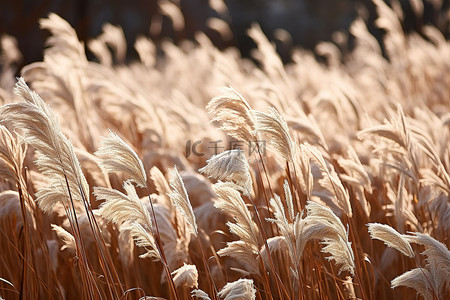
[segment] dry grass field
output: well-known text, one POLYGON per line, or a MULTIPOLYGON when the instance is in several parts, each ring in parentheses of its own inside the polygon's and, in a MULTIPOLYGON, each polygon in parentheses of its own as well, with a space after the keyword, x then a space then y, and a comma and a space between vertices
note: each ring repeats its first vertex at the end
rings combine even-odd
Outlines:
MULTIPOLYGON (((144 36, 134 42, 140 60, 125 65, 126 45, 122 29, 108 24, 101 36, 83 45, 67 22, 53 13, 40 22, 42 29, 51 32, 42 60, 23 67, 20 78, 14 78, 16 61, 21 57, 12 37, 2 36, 0 75, 0 299, 396 299, 449 299, 450 295, 450 44, 436 27, 424 26, 422 32, 403 32, 401 9, 388 7, 382 0, 374 0, 378 16, 375 24, 385 31, 382 48, 362 19, 356 19, 349 30, 355 45, 351 52, 332 42, 321 42, 314 52, 298 49, 292 50, 291 61, 285 65, 257 23, 247 32, 257 45, 251 59, 241 57, 237 48, 218 50, 204 34, 198 33, 195 41, 154 43, 144 36), (96 55, 95 61, 86 59, 87 49, 96 55)), ((221 35, 231 34, 227 23, 216 18, 210 23, 221 35)), ((178 27, 176 7, 167 4, 167 13, 178 27)), ((420 18, 422 1, 412 1, 420 18)))

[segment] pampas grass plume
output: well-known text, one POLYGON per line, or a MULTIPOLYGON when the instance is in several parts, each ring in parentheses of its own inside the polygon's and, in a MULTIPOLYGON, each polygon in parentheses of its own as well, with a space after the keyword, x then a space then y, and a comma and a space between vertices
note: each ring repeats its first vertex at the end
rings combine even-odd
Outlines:
POLYGON ((99 164, 107 173, 122 172, 130 177, 131 180, 141 187, 146 187, 146 181, 147 179, 143 164, 134 150, 120 138, 117 134, 110 132, 109 136, 101 140, 99 149, 94 153, 99 159, 99 164))
POLYGON ((171 199, 175 205, 184 217, 186 221, 190 226, 191 231, 194 235, 198 236, 198 230, 196 221, 192 206, 189 200, 188 194, 182 179, 175 166, 170 172, 171 176, 169 183, 172 190, 168 195, 171 199))

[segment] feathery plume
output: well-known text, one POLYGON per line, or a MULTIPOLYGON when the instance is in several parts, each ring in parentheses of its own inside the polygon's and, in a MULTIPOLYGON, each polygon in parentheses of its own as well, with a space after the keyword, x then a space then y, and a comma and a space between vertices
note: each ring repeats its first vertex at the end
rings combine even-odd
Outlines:
POLYGON ((382 137, 392 141, 400 146, 400 148, 396 147, 387 147, 385 151, 392 153, 400 152, 405 155, 398 156, 395 160, 399 161, 391 165, 410 177, 415 181, 419 181, 418 150, 417 152, 416 141, 421 139, 415 139, 412 133, 411 127, 405 115, 401 106, 397 104, 397 116, 392 117, 389 124, 377 125, 363 130, 358 133, 358 138, 361 139, 369 135, 374 135, 382 137))
POLYGON ((151 230, 152 226, 152 222, 150 214, 144 204, 139 198, 134 187, 130 181, 124 183, 123 187, 127 194, 126 195, 114 189, 99 187, 94 187, 94 194, 97 198, 97 200, 106 200, 100 206, 99 210, 101 215, 105 218, 119 225, 120 225, 131 220, 144 226, 151 230))
POLYGON ((256 290, 253 283, 253 280, 249 279, 239 279, 239 280, 226 284, 217 295, 225 300, 232 300, 236 299, 247 300, 256 300, 256 290))
POLYGON ((138 36, 135 42, 134 47, 139 56, 141 62, 147 67, 153 67, 156 61, 156 47, 152 40, 149 38, 142 36, 138 36))
POLYGON ((156 261, 161 261, 161 257, 157 246, 154 238, 151 234, 148 229, 144 228, 140 223, 132 222, 120 227, 120 231, 129 231, 134 240, 136 245, 140 247, 144 247, 147 252, 139 256, 140 258, 144 258, 148 257, 156 261))
POLYGON ((413 237, 408 236, 408 240, 411 242, 417 243, 425 246, 425 250, 422 254, 427 256, 426 261, 429 263, 425 266, 430 272, 432 276, 430 281, 431 281, 435 289, 435 292, 439 294, 444 284, 450 285, 450 252, 444 244, 438 241, 427 234, 415 232, 413 237))
POLYGON ((221 123, 220 129, 224 131, 229 135, 237 140, 246 142, 255 140, 255 137, 253 133, 254 129, 254 124, 250 106, 244 98, 236 91, 230 87, 224 87, 222 90, 222 95, 214 98, 209 102, 206 108, 209 113, 215 115, 213 121, 217 121, 221 123))
POLYGON ((170 193, 170 188, 168 183, 164 175, 158 167, 154 166, 150 169, 150 177, 155 185, 157 192, 158 190, 159 195, 165 195, 169 193, 170 193))
POLYGON ((408 287, 413 288, 427 300, 433 299, 433 287, 429 284, 432 277, 430 273, 427 269, 421 268, 416 268, 402 274, 391 281, 391 287, 395 288, 399 286, 404 286, 408 287))
POLYGON ((288 249, 287 248, 287 244, 285 238, 282 236, 277 236, 269 238, 267 240, 268 249, 264 244, 261 250, 261 254, 268 262, 268 252, 272 253, 277 252, 282 253, 286 253, 288 249), (269 249, 269 251, 266 250, 269 249))
POLYGON ((198 235, 198 231, 195 216, 185 187, 181 177, 177 170, 176 165, 171 171, 170 169, 171 178, 169 181, 170 186, 172 190, 168 195, 171 199, 175 205, 184 217, 187 223, 190 224, 191 232, 196 236, 198 235))
POLYGON ((235 234, 248 245, 249 249, 257 254, 261 245, 259 230, 252 218, 251 214, 241 196, 234 183, 226 182, 218 182, 212 187, 218 198, 213 205, 220 209, 232 217, 233 217, 236 223, 226 222, 231 232, 235 234))
POLYGON ((211 299, 207 293, 202 290, 198 289, 195 289, 191 292, 191 296, 194 297, 198 298, 202 300, 211 300, 211 299))
POLYGON ((250 196, 252 187, 252 179, 249 170, 249 165, 243 151, 239 149, 235 149, 231 150, 228 150, 213 156, 207 160, 207 165, 199 170, 199 172, 203 173, 210 177, 213 177, 219 180, 233 181, 237 185, 241 187, 244 195, 250 196))
POLYGON ((16 135, 15 136, 4 126, 0 124, 0 173, 3 177, 12 181, 16 183, 20 183, 21 176, 20 176, 23 166, 23 162, 25 158, 26 152, 26 146, 20 137, 16 135))
POLYGON ((351 206, 348 192, 343 185, 334 169, 332 165, 328 166, 325 161, 320 151, 316 147, 306 144, 304 148, 303 148, 308 154, 318 165, 322 173, 322 177, 319 181, 319 184, 333 195, 333 201, 348 217, 352 217, 352 208, 351 206))
POLYGON ((289 133, 289 129, 286 122, 275 108, 271 107, 268 113, 252 110, 254 118, 255 126, 255 133, 264 134, 268 136, 270 144, 274 147, 277 152, 287 161, 293 161, 295 154, 295 150, 294 143, 289 133))
POLYGON ((40 20, 40 27, 48 30, 51 32, 51 36, 46 42, 51 46, 46 50, 46 54, 57 54, 66 56, 72 58, 78 62, 75 63, 86 64, 87 60, 83 44, 78 40, 75 30, 71 27, 69 23, 55 13, 50 13, 48 18, 44 18, 40 20))
POLYGON ((122 63, 125 61, 127 48, 125 36, 123 31, 121 27, 112 25, 113 24, 105 23, 102 28, 103 33, 98 38, 108 45, 114 50, 117 62, 122 63))
POLYGON ((209 0, 208 3, 210 7, 214 10, 220 15, 224 15, 228 14, 228 10, 227 6, 224 1, 225 0, 209 0))
POLYGON ((340 174, 340 178, 352 187, 356 197, 360 203, 367 217, 371 216, 370 215, 370 206, 365 196, 364 191, 372 192, 372 183, 369 174, 366 170, 361 162, 355 149, 351 146, 349 146, 347 152, 349 158, 347 159, 340 157, 338 161, 339 166, 343 168, 348 175, 344 174, 340 174))
MULTIPOLYGON (((271 207, 274 212, 275 219, 267 219, 267 220, 276 224, 281 234, 284 238, 286 242, 288 249, 289 255, 293 264, 296 265, 299 263, 299 259, 297 258, 296 251, 296 244, 294 236, 294 231, 293 224, 289 223, 289 222, 286 216, 284 207, 280 197, 274 193, 274 198, 271 199, 270 202, 271 207)), ((289 186, 286 190, 286 181, 285 183, 285 191, 289 190, 289 186)), ((286 195, 287 199, 291 195, 286 195)), ((292 199, 287 201, 292 203, 292 199)))
POLYGON ((226 247, 219 250, 217 253, 220 257, 226 256, 230 257, 236 260, 247 272, 255 274, 259 274, 259 269, 258 260, 256 259, 254 251, 250 248, 246 242, 242 241, 234 241, 232 242, 228 242, 226 247))
POLYGON ((427 234, 416 232, 411 235, 404 235, 403 237, 410 242, 420 244, 425 246, 425 250, 422 254, 427 256, 426 260, 427 262, 425 268, 418 268, 408 271, 392 280, 391 287, 405 286, 414 288, 426 299, 433 299, 433 295, 436 295, 440 299, 444 285, 450 285, 450 252, 445 245, 436 240, 427 234))
POLYGON ((406 237, 397 232, 396 230, 391 227, 387 225, 376 223, 368 223, 367 226, 372 239, 377 239, 382 241, 388 246, 396 249, 406 256, 413 257, 415 256, 414 252, 411 247, 406 237))
POLYGON ((315 239, 322 240, 322 243, 326 245, 321 251, 331 254, 331 256, 327 257, 328 260, 334 259, 336 264, 340 266, 339 273, 343 271, 349 271, 353 276, 355 266, 353 253, 350 242, 348 240, 348 234, 339 218, 328 208, 317 203, 309 201, 306 207, 307 213, 307 217, 301 220, 301 217, 297 217, 294 223, 294 232, 296 240, 296 252, 299 258, 301 257, 305 246, 308 241, 315 239))
POLYGON ((116 134, 110 131, 109 136, 101 140, 99 149, 94 153, 99 159, 99 164, 107 173, 122 172, 130 177, 131 180, 141 187, 146 187, 146 181, 147 179, 143 164, 134 150, 127 144, 116 134))
POLYGON ((51 224, 52 229, 55 231, 58 237, 61 241, 63 245, 61 246, 60 250, 62 251, 66 249, 69 249, 73 251, 76 251, 76 243, 74 238, 72 234, 67 231, 63 228, 55 224, 51 224))
MULTIPOLYGON (((285 71, 283 63, 275 48, 270 42, 264 33, 259 25, 254 23, 250 27, 247 32, 248 36, 257 44, 257 50, 254 54, 254 56, 262 65, 264 70, 271 79, 276 80, 282 79, 285 80, 287 79, 287 75, 285 71)), ((292 91, 288 90, 290 91, 285 91, 287 94, 292 91)))
POLYGON ((292 131, 296 132, 301 133, 301 138, 312 144, 323 147, 325 150, 329 150, 324 137, 316 121, 312 115, 307 116, 301 116, 297 118, 289 117, 291 116, 286 116, 286 122, 288 126, 292 131))
POLYGON ((290 220, 294 220, 294 215, 295 217, 294 211, 293 200, 290 188, 287 180, 285 180, 283 186, 285 194, 286 204, 287 204, 288 212, 290 220))
POLYGON ((168 195, 171 192, 168 180, 166 179, 164 175, 158 167, 154 166, 150 169, 150 177, 152 180, 158 193, 158 197, 154 197, 156 196, 152 194, 152 198, 156 198, 154 203, 160 203, 166 207, 170 211, 170 215, 175 214, 175 209, 176 209, 168 195))
POLYGON ((172 21, 173 27, 177 32, 182 31, 185 26, 185 21, 184 16, 180 8, 177 4, 167 0, 160 0, 156 3, 158 3, 160 13, 167 16, 172 21))
POLYGON ((28 87, 23 78, 19 78, 15 88, 15 94, 21 98, 25 102, 8 104, 3 106, 0 113, 4 120, 10 121, 24 132, 24 141, 35 148, 39 153, 36 164, 43 175, 50 180, 46 188, 43 188, 38 191, 36 200, 41 208, 46 212, 51 212, 55 204, 61 201, 66 205, 69 198, 69 192, 73 200, 78 201, 86 200, 89 204, 89 188, 71 143, 62 133, 59 127, 57 119, 50 107, 43 101, 37 93, 31 91, 28 87))
POLYGON ((310 156, 309 158, 308 153, 305 149, 306 145, 301 144, 298 146, 294 146, 298 149, 295 152, 296 158, 295 156, 294 161, 295 171, 299 180, 300 185, 303 192, 307 197, 309 199, 311 196, 313 189, 314 182, 314 178, 312 174, 311 167, 310 156))
POLYGON ((173 280, 175 284, 176 287, 179 287, 184 286, 190 288, 197 288, 198 286, 198 273, 197 269, 195 265, 189 265, 185 263, 184 262, 183 266, 177 269, 171 273, 173 276, 173 280))
POLYGON ((87 44, 88 48, 96 57, 99 60, 100 64, 107 66, 111 66, 113 62, 112 56, 110 51, 107 45, 100 35, 98 38, 90 40, 87 44))
MULTIPOLYGON (((16 38, 7 34, 3 34, 0 40, 0 61, 3 66, 3 72, 10 70, 12 64, 16 63, 20 63, 22 61, 23 57, 18 47, 18 42, 16 38)), ((2 87, 5 88, 5 85, 2 87)))
POLYGON ((100 205, 99 211, 102 216, 107 219, 118 225, 120 231, 129 231, 137 246, 144 247, 146 248, 147 252, 139 257, 149 257, 155 260, 162 260, 155 241, 151 233, 152 229, 152 219, 144 203, 140 200, 132 183, 128 181, 125 182, 123 187, 127 194, 126 195, 116 190, 102 187, 94 187, 94 194, 97 198, 97 200, 105 200, 105 202, 100 205))
MULTIPOLYGON (((431 237, 430 235, 424 233, 414 232, 412 236, 408 236, 407 239, 412 242, 419 244, 424 245, 426 249, 423 254, 427 256, 428 261, 436 261, 436 265, 442 267, 444 271, 450 272, 450 252, 444 244, 431 237)), ((445 277, 449 278, 448 276, 445 277)))
POLYGON ((207 22, 207 26, 211 29, 219 33, 221 37, 224 41, 230 41, 233 37, 233 33, 230 27, 230 24, 223 20, 218 18, 208 18, 206 22, 207 22))

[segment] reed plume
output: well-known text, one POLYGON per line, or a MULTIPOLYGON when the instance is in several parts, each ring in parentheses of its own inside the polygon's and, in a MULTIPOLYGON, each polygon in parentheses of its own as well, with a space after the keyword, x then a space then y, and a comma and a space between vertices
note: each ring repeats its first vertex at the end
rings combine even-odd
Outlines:
POLYGON ((234 183, 226 182, 219 182, 213 185, 213 189, 218 197, 214 204, 214 206, 222 210, 236 221, 235 223, 227 222, 230 232, 237 235, 247 246, 249 252, 258 253, 260 248, 262 245, 259 230, 251 215, 236 186, 234 183))
POLYGON ((275 108, 271 107, 268 113, 266 113, 254 110, 252 112, 254 117, 255 123, 255 134, 257 133, 269 137, 269 142, 282 157, 287 161, 293 161, 295 155, 295 151, 294 142, 290 136, 289 129, 286 122, 275 108))
POLYGON ((340 267, 339 272, 346 271, 353 275, 355 274, 355 267, 354 256, 351 244, 348 240, 348 233, 339 218, 328 208, 317 203, 309 201, 306 207, 307 213, 307 217, 303 219, 297 217, 294 224, 294 232, 296 239, 296 252, 299 258, 302 256, 306 243, 311 240, 320 239, 325 246, 321 251, 332 255, 325 258, 328 260, 335 260, 336 264, 340 267))
POLYGON ((99 159, 100 165, 107 173, 122 172, 130 177, 131 180, 141 187, 146 187, 146 183, 147 177, 142 162, 137 155, 135 151, 116 134, 112 132, 110 132, 109 136, 101 140, 99 149, 94 153, 99 159))
POLYGON ((213 121, 217 121, 221 123, 221 129, 234 138, 241 141, 247 142, 255 140, 255 137, 253 133, 254 129, 254 121, 250 106, 246 100, 237 91, 230 87, 222 88, 222 95, 214 98, 209 102, 206 108, 209 113, 215 115, 213 121))
POLYGON ((213 156, 207 160, 207 165, 198 171, 207 175, 207 176, 215 178, 219 180, 232 181, 239 187, 240 187, 244 195, 250 196, 252 188, 252 179, 249 170, 249 165, 245 156, 241 149, 236 149, 232 150, 228 150, 213 156))
POLYGON ((36 149, 40 154, 36 160, 36 164, 44 176, 49 179, 49 185, 39 190, 37 194, 38 196, 36 200, 41 208, 47 212, 51 212, 56 203, 61 202, 66 206, 69 206, 69 190, 74 201, 84 201, 89 202, 89 187, 74 152, 73 147, 69 140, 64 136, 59 127, 57 118, 48 105, 41 99, 37 93, 31 91, 28 87, 23 78, 19 78, 15 88, 15 94, 25 102, 8 104, 3 106, 0 113, 4 119, 10 121, 23 131, 24 142, 36 149))
POLYGON ((218 295, 225 300, 239 299, 246 300, 256 300, 256 290, 253 284, 253 280, 249 279, 240 279, 236 281, 228 283, 222 288, 218 295))
POLYGON ((377 239, 383 241, 387 246, 395 248, 403 254, 410 257, 414 257, 415 255, 412 249, 407 237, 402 235, 395 230, 391 227, 387 225, 374 223, 367 224, 372 240, 373 239, 377 239))
MULTIPOLYGON (((255 43, 249 60, 234 45, 230 29, 235 15, 221 0, 207 1, 214 16, 191 27, 188 6, 168 0, 160 1, 150 23, 151 38, 142 36, 133 43, 140 60, 132 61, 128 38, 119 26, 105 24, 101 34, 87 43, 94 61, 70 24, 53 13, 39 23, 49 33, 43 58, 19 69, 21 63, 20 45, 9 35, 0 39, 0 298, 9 299, 213 299, 308 299, 343 298, 378 299, 413 298, 446 299, 450 297, 448 235, 450 228, 450 126, 449 93, 450 47, 447 24, 449 17, 442 1, 410 0, 416 28, 407 32, 410 14, 395 1, 374 0, 377 18, 356 18, 347 33, 341 30, 311 51, 294 47, 295 35, 283 29, 273 33, 275 46, 256 23, 246 32, 255 43), (196 32, 191 40, 184 40, 193 28, 208 28, 208 32, 196 32), (225 48, 215 46, 214 37, 223 39, 225 48), (161 38, 173 29, 175 41, 161 38), (235 142, 249 145, 238 151, 235 142), (374 37, 373 24, 382 30, 374 37), (265 152, 265 141, 274 151, 265 152)), ((280 12, 285 4, 265 5, 280 12)))
POLYGON ((198 236, 198 230, 197 225, 191 203, 190 203, 188 195, 182 179, 175 166, 171 171, 171 178, 169 182, 172 190, 168 195, 171 199, 175 205, 184 217, 186 221, 190 226, 191 231, 194 235, 198 236))

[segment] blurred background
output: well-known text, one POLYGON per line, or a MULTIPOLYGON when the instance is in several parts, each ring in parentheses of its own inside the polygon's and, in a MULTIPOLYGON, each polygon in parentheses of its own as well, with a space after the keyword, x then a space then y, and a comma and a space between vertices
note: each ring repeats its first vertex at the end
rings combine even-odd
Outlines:
MULTIPOLYGON (((278 52, 284 60, 288 60, 291 47, 296 46, 312 49, 318 42, 331 40, 337 43, 346 43, 351 48, 351 39, 347 39, 348 27, 358 15, 368 22, 370 31, 380 40, 383 35, 373 25, 375 17, 375 9, 371 0, 176 0, 172 1, 126 0, 0 0, 0 34, 8 34, 17 38, 19 48, 23 54, 22 65, 41 60, 44 42, 49 33, 39 29, 38 20, 53 11, 68 21, 75 29, 80 39, 86 42, 102 33, 102 27, 106 22, 122 27, 128 44, 127 60, 136 59, 136 53, 131 49, 137 36, 142 35, 150 36, 156 43, 168 37, 176 42, 185 39, 193 39, 196 32, 201 31, 208 35, 217 47, 222 48, 230 46, 237 46, 243 56, 247 56, 254 44, 246 35, 246 31, 252 23, 257 22, 268 37, 276 43, 278 52), (232 33, 224 35, 220 29, 226 22, 232 33)), ((449 25, 443 16, 449 13, 449 0, 388 0, 390 6, 403 8, 405 30, 414 30, 420 33, 424 24, 432 24, 441 30, 448 39, 449 25), (422 6, 424 12, 423 17, 418 17, 413 13, 422 6)))

